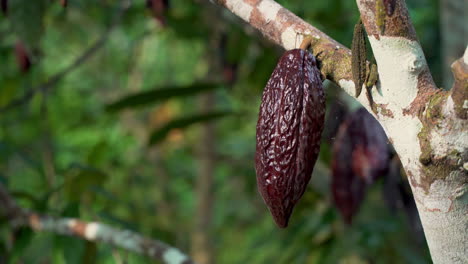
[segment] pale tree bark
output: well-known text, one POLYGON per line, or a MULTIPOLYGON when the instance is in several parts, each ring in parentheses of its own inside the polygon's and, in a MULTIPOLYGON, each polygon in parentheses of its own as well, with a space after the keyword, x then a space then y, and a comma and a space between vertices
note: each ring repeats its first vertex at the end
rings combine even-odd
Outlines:
MULTIPOLYGON (((371 91, 374 104, 367 98, 371 95, 363 93, 356 99, 378 119, 396 150, 409 179, 431 254, 434 263, 468 263, 468 132, 467 110, 468 106, 468 52, 453 65, 453 72, 457 81, 450 92, 442 91, 435 86, 406 7, 404 0, 356 0, 378 66, 379 82, 371 91)), ((218 0, 217 2, 256 28, 269 39, 287 50, 296 48, 305 35, 312 35, 315 39, 312 43, 312 49, 319 62, 323 76, 337 84, 353 97, 355 88, 351 75, 351 51, 304 21, 272 0, 218 0)))

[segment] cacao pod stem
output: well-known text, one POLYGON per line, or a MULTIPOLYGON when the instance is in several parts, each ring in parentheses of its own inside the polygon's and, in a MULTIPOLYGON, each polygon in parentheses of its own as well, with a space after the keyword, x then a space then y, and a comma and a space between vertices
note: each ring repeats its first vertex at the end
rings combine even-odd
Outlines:
POLYGON ((306 35, 308 36, 304 37, 303 41, 302 41, 300 46, 299 48, 303 50, 307 50, 310 46, 311 45, 312 37, 310 35, 306 35))

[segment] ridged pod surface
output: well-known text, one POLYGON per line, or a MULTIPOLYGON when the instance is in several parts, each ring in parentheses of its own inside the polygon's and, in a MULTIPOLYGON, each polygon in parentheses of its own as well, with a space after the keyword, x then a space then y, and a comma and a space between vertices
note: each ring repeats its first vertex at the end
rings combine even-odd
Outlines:
POLYGON ((289 218, 295 205, 302 196, 310 179, 319 151, 321 134, 324 126, 325 104, 325 98, 319 71, 317 67, 315 58, 310 52, 300 49, 294 49, 284 53, 273 72, 263 92, 256 132, 256 154, 255 159, 258 188, 277 225, 283 228, 288 225, 289 218))

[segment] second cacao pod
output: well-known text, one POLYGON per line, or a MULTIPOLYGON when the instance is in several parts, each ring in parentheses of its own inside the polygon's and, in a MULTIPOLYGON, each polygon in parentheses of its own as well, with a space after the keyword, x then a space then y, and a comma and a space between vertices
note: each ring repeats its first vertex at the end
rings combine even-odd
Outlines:
POLYGON ((386 175, 389 165, 389 155, 390 151, 386 135, 384 131, 376 119, 362 107, 348 116, 340 126, 332 150, 332 181, 331 185, 334 203, 341 213, 346 223, 351 224, 353 218, 356 214, 364 198, 367 188, 378 178, 386 175))
POLYGON ((283 228, 287 226, 291 214, 295 205, 304 193, 311 176, 320 149, 320 140, 324 125, 325 105, 325 98, 320 73, 314 56, 308 51, 301 49, 293 49, 284 53, 273 72, 263 92, 256 132, 256 153, 255 157, 258 188, 274 219, 278 226, 283 228))

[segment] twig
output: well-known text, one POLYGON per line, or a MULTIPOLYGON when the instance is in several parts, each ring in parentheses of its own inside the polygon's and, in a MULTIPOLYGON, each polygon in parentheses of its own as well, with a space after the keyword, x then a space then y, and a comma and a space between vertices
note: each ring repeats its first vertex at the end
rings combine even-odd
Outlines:
POLYGON ((458 118, 466 120, 468 119, 468 66, 468 47, 467 45, 463 56, 454 62, 451 66, 452 71, 454 79, 453 86, 451 90, 451 97, 454 103, 454 109, 456 113, 458 118))
POLYGON ((6 112, 24 104, 31 100, 38 92, 44 92, 52 88, 68 74, 86 61, 94 55, 106 42, 112 31, 120 21, 122 16, 128 8, 128 4, 126 0, 123 0, 121 6, 115 15, 113 20, 110 26, 102 33, 100 38, 87 49, 68 66, 61 71, 52 76, 45 82, 28 90, 27 92, 20 97, 14 99, 8 104, 6 106, 0 107, 0 113, 6 112))
POLYGON ((113 228, 105 224, 97 222, 87 222, 72 218, 60 218, 43 215, 28 211, 18 206, 4 186, 0 183, 0 216, 5 216, 13 227, 23 226, 28 226, 36 231, 43 231, 52 232, 57 234, 73 236, 95 242, 102 242, 140 254, 144 255, 167 264, 189 264, 194 263, 190 258, 178 249, 157 240, 150 239, 130 230, 121 230, 113 228))
MULTIPOLYGON (((351 68, 351 51, 342 44, 333 39, 323 32, 306 22, 284 7, 272 0, 253 1, 245 0, 214 0, 220 5, 226 8, 258 30, 268 39, 287 50, 293 49, 298 47, 305 37, 311 37, 312 39, 310 47, 320 63, 320 70, 324 77, 342 87, 349 95, 353 96, 355 92, 351 68)), ((368 108, 370 108, 369 103, 363 96, 355 99, 368 108)))

